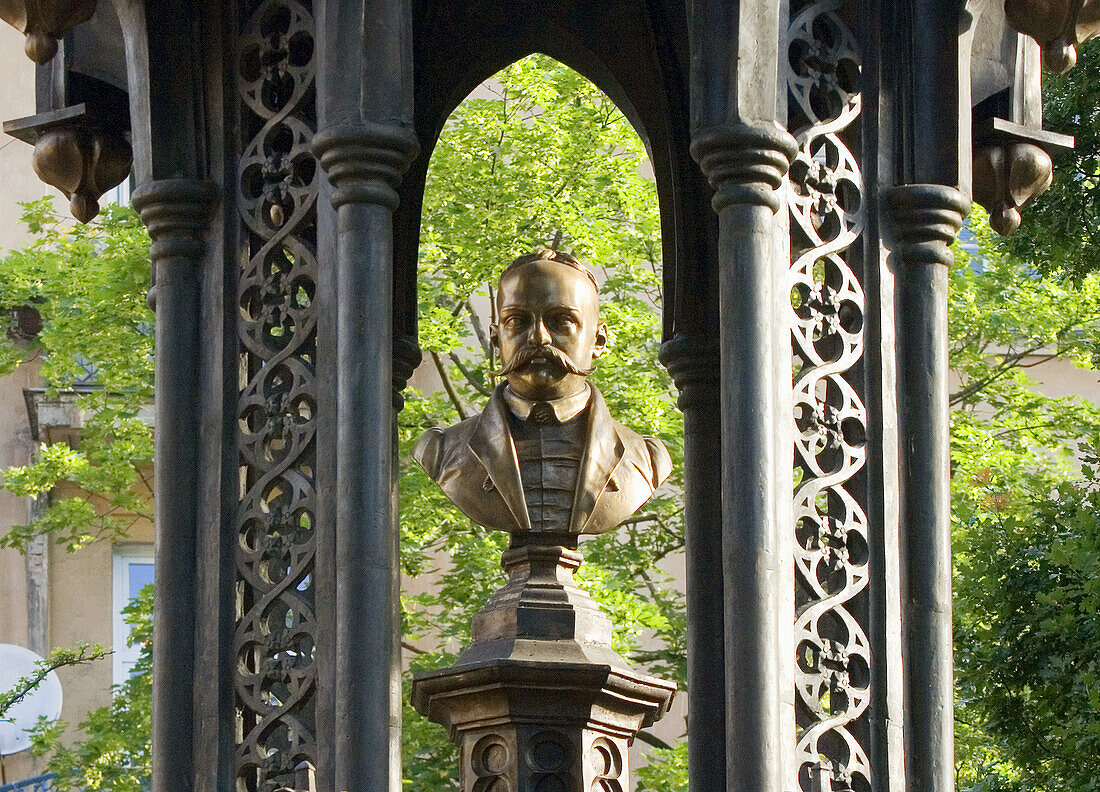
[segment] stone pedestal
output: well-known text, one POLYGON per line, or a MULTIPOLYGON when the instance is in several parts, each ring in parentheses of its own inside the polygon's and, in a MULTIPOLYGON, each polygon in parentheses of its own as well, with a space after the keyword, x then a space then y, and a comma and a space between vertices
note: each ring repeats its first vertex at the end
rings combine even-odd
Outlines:
POLYGON ((573 574, 582 559, 578 551, 562 546, 530 545, 508 549, 501 560, 510 578, 473 620, 473 643, 452 667, 415 676, 411 701, 419 713, 445 726, 460 750, 462 792, 622 792, 630 788, 627 749, 637 732, 666 714, 676 687, 670 682, 635 672, 611 647, 611 623, 588 594, 573 583, 573 574))

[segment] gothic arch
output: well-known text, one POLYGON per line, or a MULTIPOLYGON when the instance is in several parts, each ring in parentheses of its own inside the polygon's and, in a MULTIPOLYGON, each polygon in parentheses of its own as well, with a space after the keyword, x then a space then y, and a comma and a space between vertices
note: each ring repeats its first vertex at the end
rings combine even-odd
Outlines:
POLYGON ((421 150, 399 187, 400 204, 394 215, 394 334, 415 337, 416 264, 424 186, 431 153, 448 116, 477 85, 527 54, 544 53, 579 73, 610 97, 634 127, 646 147, 654 167, 661 214, 665 293, 673 296, 664 309, 664 335, 668 338, 680 330, 703 330, 699 323, 713 319, 717 309, 714 275, 716 219, 709 205, 712 192, 689 153, 687 22, 683 4, 671 2, 627 3, 593 3, 585 7, 565 8, 563 4, 532 4, 503 0, 486 0, 469 4, 438 2, 413 3, 414 129, 421 150), (608 30, 619 31, 615 37, 600 34, 608 30))

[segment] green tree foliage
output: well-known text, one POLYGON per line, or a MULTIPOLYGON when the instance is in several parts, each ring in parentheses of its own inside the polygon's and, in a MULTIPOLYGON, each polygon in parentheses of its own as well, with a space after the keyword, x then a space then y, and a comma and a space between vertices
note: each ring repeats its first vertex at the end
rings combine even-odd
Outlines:
POLYGON ((989 555, 981 565, 980 581, 988 587, 981 597, 972 597, 975 605, 965 630, 965 642, 957 657, 960 691, 967 699, 962 711, 963 728, 976 732, 963 743, 973 743, 985 733, 970 780, 973 787, 1084 792, 1100 786, 1100 517, 1100 482, 1091 468, 1084 483, 1062 483, 1053 496, 1038 502, 1026 521, 1007 515, 981 539, 981 548, 989 555))
POLYGON ((1032 376, 1041 381, 1055 359, 1092 371, 1100 337, 1100 273, 1084 275, 1076 287, 1054 274, 1042 275, 1020 260, 1004 254, 977 211, 972 223, 979 253, 973 256, 958 248, 950 279, 951 365, 957 386, 951 397, 957 690, 957 768, 959 789, 1092 790, 1100 780, 1096 748, 1100 733, 1096 658, 1100 653, 1100 619, 1097 615, 1096 551, 1100 538, 1094 513, 1096 486, 1081 484, 1080 459, 1087 457, 1100 429, 1100 410, 1088 400, 1039 396, 1032 376))
POLYGON ((23 219, 34 239, 27 247, 7 254, 0 263, 0 310, 10 315, 13 310, 32 307, 41 318, 41 331, 28 341, 11 332, 0 335, 0 375, 11 373, 22 361, 39 359, 49 396, 71 392, 84 421, 79 447, 64 442, 41 446, 35 462, 5 471, 4 488, 21 497, 38 497, 63 481, 76 484, 82 494, 55 498, 32 524, 15 527, 0 539, 0 546, 21 547, 35 534, 50 534, 71 551, 95 540, 125 538, 136 518, 151 516, 147 467, 152 455, 152 431, 138 416, 153 401, 152 314, 144 303, 149 274, 149 239, 134 211, 110 206, 95 225, 64 224, 55 213, 50 198, 26 204, 23 219))
POLYGON ((683 740, 670 748, 655 748, 647 757, 649 763, 638 769, 635 774, 637 778, 637 792, 688 792, 687 741, 683 740))

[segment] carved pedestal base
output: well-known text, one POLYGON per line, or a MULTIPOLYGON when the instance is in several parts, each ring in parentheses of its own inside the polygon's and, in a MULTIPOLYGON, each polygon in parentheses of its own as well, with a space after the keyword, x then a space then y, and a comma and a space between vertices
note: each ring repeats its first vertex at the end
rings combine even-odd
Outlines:
POLYGON ((627 750, 637 731, 666 714, 676 687, 672 683, 632 671, 610 646, 611 624, 588 595, 573 583, 572 576, 580 561, 580 553, 560 546, 527 546, 508 550, 502 559, 511 579, 474 619, 474 642, 452 667, 415 676, 411 700, 418 712, 447 728, 461 755, 460 779, 463 792, 623 792, 630 788, 627 750))

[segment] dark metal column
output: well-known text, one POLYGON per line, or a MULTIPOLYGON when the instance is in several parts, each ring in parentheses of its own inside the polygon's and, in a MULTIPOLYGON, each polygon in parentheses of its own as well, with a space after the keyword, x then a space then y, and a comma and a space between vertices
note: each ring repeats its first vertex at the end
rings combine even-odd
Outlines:
POLYGON ((392 211, 398 202, 393 188, 413 148, 412 138, 396 130, 363 125, 326 130, 316 136, 314 146, 334 188, 332 203, 337 215, 336 308, 337 317, 336 512, 335 782, 340 790, 378 790, 400 788, 400 709, 395 703, 394 687, 400 688, 399 608, 394 587, 397 564, 394 528, 393 388, 392 283, 392 211))
POLYGON ((719 354, 715 336, 681 333, 662 345, 660 356, 680 392, 678 404, 684 415, 685 537, 688 706, 687 710, 689 787, 698 792, 714 792, 725 788, 726 768, 725 697, 717 693, 725 689, 724 632, 722 625, 723 602, 722 535, 721 422, 719 391, 719 354))
POLYGON ((416 151, 416 142, 411 130, 411 12, 401 0, 325 0, 319 4, 319 129, 313 149, 332 186, 331 205, 336 214, 335 308, 336 316, 336 446, 335 567, 335 675, 334 788, 347 792, 400 790, 400 617, 397 581, 395 498, 392 285, 393 256, 392 213, 398 202, 395 188, 416 151))
POLYGON ((884 191, 884 215, 893 236, 894 267, 897 279, 899 434, 901 493, 902 646, 905 681, 904 712, 906 787, 915 792, 951 792, 954 786, 953 704, 947 330, 947 267, 953 262, 950 246, 969 211, 969 201, 958 188, 969 183, 969 53, 961 44, 970 21, 963 5, 953 0, 916 0, 901 7, 901 18, 891 23, 899 33, 898 93, 909 113, 903 115, 899 172, 903 185, 884 191))
POLYGON ((197 472, 199 437, 199 288, 206 227, 217 194, 211 183, 182 179, 148 182, 134 191, 133 202, 152 238, 151 256, 156 272, 156 299, 155 458, 161 462, 155 469, 155 585, 153 719, 152 725, 153 789, 160 791, 192 789, 193 777, 195 608, 197 600, 196 539, 197 472))
POLYGON ((785 689, 792 658, 786 656, 793 585, 785 552, 786 519, 791 499, 789 404, 781 398, 781 378, 790 378, 789 332, 784 312, 788 266, 778 190, 798 146, 781 125, 786 88, 780 81, 781 4, 698 0, 690 10, 691 86, 691 153, 715 191, 712 205, 719 218, 718 262, 721 435, 722 532, 726 746, 725 788, 731 792, 778 792, 787 787, 788 773, 783 761, 794 742, 793 713, 788 710, 791 692, 785 689))
POLYGON ((232 560, 225 555, 228 537, 236 544, 236 532, 222 530, 238 485, 238 469, 229 438, 237 416, 223 417, 226 406, 236 399, 223 389, 237 378, 237 355, 223 352, 230 330, 225 321, 225 225, 216 208, 227 196, 221 181, 224 133, 221 96, 206 79, 221 74, 226 56, 223 25, 208 22, 223 19, 222 7, 183 0, 155 4, 127 0, 115 4, 124 37, 134 158, 132 203, 150 232, 153 281, 148 303, 156 309, 155 440, 155 576, 151 787, 156 792, 206 791, 232 784, 233 673, 238 664, 231 645, 233 603, 232 560))
POLYGON ((790 481, 776 476, 778 458, 791 452, 783 446, 781 424, 788 416, 776 408, 776 333, 786 336, 786 327, 775 297, 785 282, 786 262, 775 242, 779 187, 796 147, 792 138, 778 126, 741 126, 714 129, 693 135, 692 152, 716 190, 713 205, 719 216, 722 488, 724 597, 725 601, 726 789, 759 792, 778 792, 784 784, 782 702, 783 667, 791 659, 781 655, 780 615, 786 587, 780 573, 781 534, 788 526, 779 524, 777 502, 790 499, 790 481))
POLYGON ((905 674, 905 749, 907 788, 930 792, 950 792, 954 784, 953 739, 953 683, 951 583, 950 469, 948 416, 947 271, 952 259, 950 245, 968 212, 969 203, 956 188, 925 184, 896 187, 886 194, 886 215, 894 233, 898 283, 898 319, 902 331, 898 351, 902 508, 903 655, 905 674))

